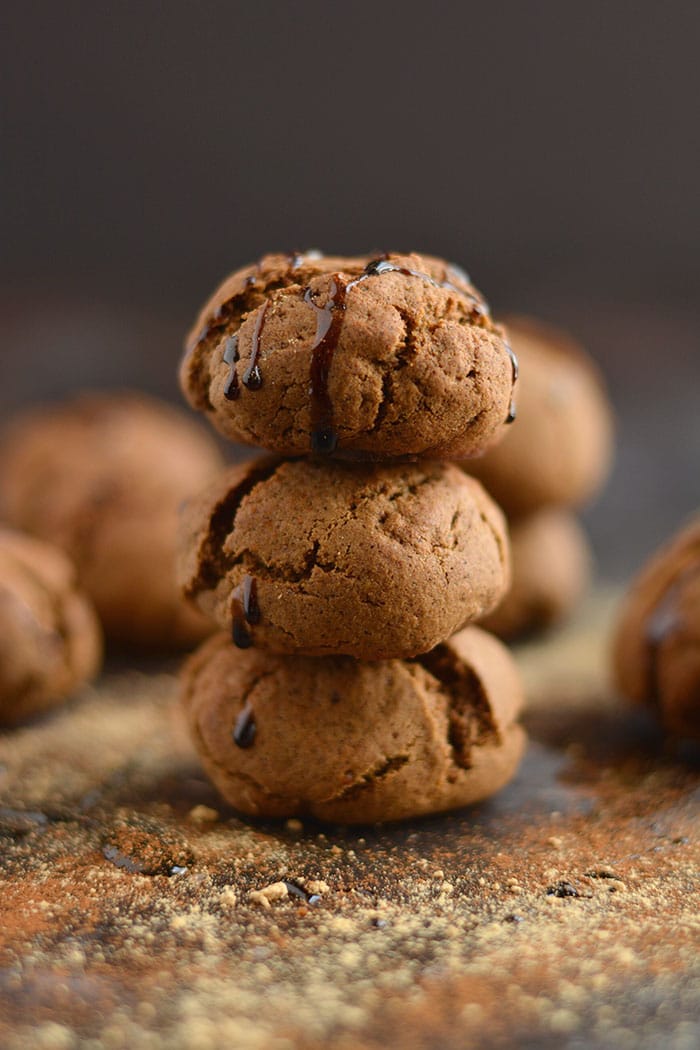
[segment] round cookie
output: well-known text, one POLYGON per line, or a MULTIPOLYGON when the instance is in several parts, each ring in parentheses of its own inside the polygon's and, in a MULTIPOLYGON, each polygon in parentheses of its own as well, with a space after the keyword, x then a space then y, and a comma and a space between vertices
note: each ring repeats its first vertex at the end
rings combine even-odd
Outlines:
POLYGON ((386 466, 337 462, 261 459, 230 469, 184 511, 179 574, 186 594, 223 627, 227 627, 241 648, 253 644, 280 652, 313 655, 347 654, 360 659, 405 658, 428 650, 495 606, 509 584, 508 550, 504 518, 479 484, 450 463, 433 462, 386 466))
POLYGON ((237 809, 251 815, 278 817, 309 815, 328 822, 359 823, 398 820, 460 807, 490 796, 512 779, 523 752, 526 734, 515 720, 523 702, 522 686, 511 656, 498 640, 473 626, 414 661, 359 662, 347 657, 306 658, 251 650, 237 652, 225 633, 215 636, 190 658, 183 671, 182 698, 192 736, 206 771, 224 797, 237 809))
POLYGON ((480 622, 484 628, 502 638, 508 640, 555 625, 569 614, 583 595, 590 577, 591 555, 587 538, 575 516, 564 510, 546 508, 509 524, 511 548, 512 582, 509 591, 496 609, 480 622))
POLYGON ((614 638, 613 665, 617 686, 623 694, 633 701, 650 705, 656 709, 665 728, 672 734, 700 739, 700 516, 679 533, 651 559, 632 584, 621 610, 614 638))
POLYGON ((291 255, 271 254, 229 276, 206 304, 188 338, 181 373, 181 385, 192 406, 202 411, 226 437, 288 455, 317 453, 376 459, 406 457, 457 458, 479 454, 504 433, 518 366, 500 327, 492 321, 486 303, 461 270, 430 256, 392 254, 351 258, 308 253, 291 255))
POLYGON ((194 644, 212 630, 199 611, 184 602, 175 578, 175 568, 179 505, 221 467, 222 461, 215 443, 201 428, 180 411, 139 394, 90 394, 58 406, 44 407, 23 415, 10 427, 0 449, 0 506, 7 522, 38 537, 51 540, 68 553, 76 565, 80 584, 92 598, 109 639, 130 645, 171 648, 194 644))
POLYGON ((506 319, 507 332, 520 363, 520 375, 515 398, 517 422, 499 445, 464 468, 480 479, 508 516, 522 516, 548 505, 578 506, 596 493, 608 475, 612 453, 612 413, 601 379, 593 362, 581 347, 564 332, 532 319, 515 317, 506 319))
POLYGON ((55 705, 96 675, 101 662, 102 649, 99 623, 89 600, 77 589, 74 568, 61 550, 3 527, 0 531, 0 724, 12 725, 55 705))

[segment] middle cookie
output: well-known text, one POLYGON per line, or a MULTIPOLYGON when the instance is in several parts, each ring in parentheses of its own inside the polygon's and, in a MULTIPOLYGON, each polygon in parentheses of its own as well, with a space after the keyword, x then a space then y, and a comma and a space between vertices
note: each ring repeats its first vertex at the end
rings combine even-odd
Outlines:
POLYGON ((228 470, 217 482, 185 509, 179 574, 186 594, 231 634, 241 649, 254 644, 277 652, 313 655, 346 654, 365 660, 407 658, 426 652, 495 607, 509 584, 508 541, 503 515, 478 482, 449 463, 427 462, 398 466, 372 466, 263 458, 228 470))

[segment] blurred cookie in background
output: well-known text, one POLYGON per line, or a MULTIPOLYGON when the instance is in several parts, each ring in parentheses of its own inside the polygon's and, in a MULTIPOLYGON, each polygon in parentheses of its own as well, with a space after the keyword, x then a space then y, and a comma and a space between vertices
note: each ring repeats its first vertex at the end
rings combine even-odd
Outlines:
POLYGON ((673 735, 700 739, 700 517, 696 517, 649 561, 633 582, 621 609, 613 644, 613 669, 617 687, 630 700, 650 706, 656 711, 665 729, 673 735))
POLYGON ((53 546, 8 529, 0 528, 0 725, 15 725, 60 703, 97 674, 102 658, 102 636, 97 616, 87 596, 78 589, 75 569, 65 554, 53 546))
POLYGON ((214 440, 182 411, 138 393, 85 393, 63 404, 40 406, 16 418, 5 430, 0 446, 0 514, 10 525, 57 544, 73 558, 80 583, 96 605, 108 641, 131 647, 167 649, 191 646, 212 630, 205 618, 182 598, 175 579, 175 553, 180 503, 200 488, 223 464, 214 440))
POLYGON ((590 581, 592 557, 587 538, 575 515, 565 510, 545 508, 510 523, 512 581, 509 591, 495 610, 480 622, 481 626, 505 640, 512 640, 552 627, 566 619, 583 596, 590 581))
POLYGON ((594 362, 577 342, 561 330, 530 318, 508 316, 504 320, 511 345, 519 361, 519 377, 515 392, 516 421, 500 443, 481 457, 465 464, 465 469, 482 481, 489 492, 509 516, 521 516, 546 506, 578 507, 594 496, 603 485, 611 468, 613 445, 613 423, 612 410, 600 376, 594 362))

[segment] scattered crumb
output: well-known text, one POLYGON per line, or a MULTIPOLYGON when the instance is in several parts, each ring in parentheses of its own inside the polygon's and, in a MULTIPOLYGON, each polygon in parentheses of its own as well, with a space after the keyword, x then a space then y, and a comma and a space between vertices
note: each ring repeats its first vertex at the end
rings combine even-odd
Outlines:
POLYGON ((192 808, 189 812, 189 819, 196 823, 213 823, 218 821, 220 815, 218 811, 208 806, 200 804, 192 808))
POLYGON ((305 889, 309 895, 322 895, 330 892, 330 887, 324 880, 308 880, 303 883, 305 889))
POLYGON ((700 921, 697 914, 698 770, 659 751, 592 682, 588 651, 577 661, 565 647, 557 682, 570 681, 565 694, 543 680, 542 661, 556 659, 558 639, 537 650, 530 672, 532 743, 517 782, 483 807, 413 824, 353 830, 303 824, 304 836, 283 822, 247 823, 225 812, 187 749, 168 734, 176 686, 171 676, 114 675, 52 718, 0 737, 0 1046, 5 1050, 95 1050, 126 1045, 152 1050, 233 1046, 246 1050, 387 1050, 425 1050, 429 1046, 603 1045, 641 1050, 692 1050, 700 1036, 700 921), (578 734, 588 734, 582 751, 566 755, 565 745, 578 734), (578 698, 570 667, 585 669, 578 698), (553 808, 559 813, 557 827, 546 830, 553 808))
POLYGON ((268 885, 259 890, 251 891, 248 896, 248 900, 252 903, 260 905, 267 909, 271 908, 271 903, 288 897, 288 889, 285 882, 279 881, 268 885))

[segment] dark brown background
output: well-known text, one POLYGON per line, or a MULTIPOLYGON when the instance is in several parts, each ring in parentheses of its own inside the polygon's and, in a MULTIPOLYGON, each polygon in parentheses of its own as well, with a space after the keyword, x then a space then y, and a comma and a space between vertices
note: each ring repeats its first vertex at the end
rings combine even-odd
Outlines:
POLYGON ((698 503, 700 259, 699 7, 696 3, 516 4, 462 5, 282 3, 44 3, 6 5, 0 58, 3 110, 0 411, 84 385, 136 385, 177 398, 174 375, 181 336, 201 300, 224 272, 270 249, 316 247, 337 251, 416 247, 445 255, 467 267, 497 309, 524 309, 566 324, 585 340, 608 378, 621 417, 616 475, 588 519, 605 573, 623 576, 698 503))

